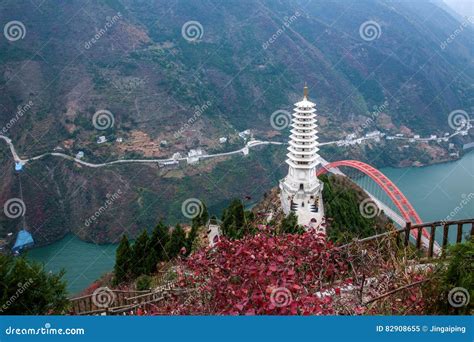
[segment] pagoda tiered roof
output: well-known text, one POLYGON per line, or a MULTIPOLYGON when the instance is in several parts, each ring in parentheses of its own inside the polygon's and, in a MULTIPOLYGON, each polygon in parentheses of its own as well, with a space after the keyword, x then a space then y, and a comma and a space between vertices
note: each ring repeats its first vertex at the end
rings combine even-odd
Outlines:
POLYGON ((288 150, 287 158, 287 163, 294 168, 307 169, 316 165, 319 158, 318 151, 319 151, 317 139, 318 139, 317 133, 316 114, 315 104, 307 99, 307 88, 306 86, 303 100, 295 103, 296 108, 294 108, 293 117, 291 126, 292 126, 288 150))

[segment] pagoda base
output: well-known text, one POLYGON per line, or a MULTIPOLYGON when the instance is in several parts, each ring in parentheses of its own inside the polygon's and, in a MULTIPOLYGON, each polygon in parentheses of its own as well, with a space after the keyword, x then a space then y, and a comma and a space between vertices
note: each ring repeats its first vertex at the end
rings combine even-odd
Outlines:
POLYGON ((325 228, 320 224, 323 222, 324 214, 324 208, 322 194, 323 184, 319 183, 317 187, 311 189, 311 191, 295 190, 285 182, 286 178, 281 180, 279 185, 280 189, 280 198, 283 211, 288 216, 290 212, 294 212, 298 220, 298 224, 304 226, 307 230, 312 229, 316 229, 325 231, 325 228))

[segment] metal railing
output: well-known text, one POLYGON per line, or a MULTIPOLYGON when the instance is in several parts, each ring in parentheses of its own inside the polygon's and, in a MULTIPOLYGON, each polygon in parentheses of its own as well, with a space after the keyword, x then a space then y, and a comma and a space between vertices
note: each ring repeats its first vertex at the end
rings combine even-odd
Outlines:
POLYGON ((405 227, 394 231, 390 231, 361 239, 354 240, 354 241, 339 247, 340 248, 344 248, 356 243, 362 243, 375 240, 395 234, 398 240, 406 247, 410 244, 410 234, 414 229, 416 234, 411 234, 416 236, 414 246, 419 250, 423 249, 422 243, 423 229, 427 229, 429 232, 429 242, 427 252, 427 257, 431 258, 435 255, 434 251, 436 232, 437 228, 442 228, 443 232, 443 236, 441 246, 443 252, 442 256, 449 243, 448 238, 450 229, 456 229, 456 234, 455 243, 461 243, 463 239, 463 228, 466 224, 471 226, 470 233, 466 234, 472 238, 474 235, 474 218, 469 219, 446 221, 436 221, 413 225, 409 222, 407 222, 405 227))

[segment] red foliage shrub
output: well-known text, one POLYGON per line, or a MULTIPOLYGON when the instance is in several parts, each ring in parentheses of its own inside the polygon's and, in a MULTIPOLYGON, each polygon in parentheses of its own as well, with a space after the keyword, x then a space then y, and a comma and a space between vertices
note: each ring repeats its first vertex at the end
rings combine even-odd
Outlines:
POLYGON ((256 314, 279 315, 298 314, 302 315, 317 314, 325 315, 334 313, 331 296, 318 297, 317 292, 329 288, 333 281, 346 278, 348 273, 348 264, 337 248, 312 230, 301 235, 289 234, 274 236, 264 232, 233 241, 222 239, 213 249, 207 248, 200 251, 180 263, 179 286, 192 290, 189 294, 176 296, 164 307, 165 313, 186 314, 243 314, 252 315, 256 314))

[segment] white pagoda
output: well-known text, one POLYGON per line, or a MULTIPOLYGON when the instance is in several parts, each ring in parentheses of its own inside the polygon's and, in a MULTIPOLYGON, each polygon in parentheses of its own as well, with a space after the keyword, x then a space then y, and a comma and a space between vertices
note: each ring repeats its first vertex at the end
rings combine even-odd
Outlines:
POLYGON ((295 104, 296 108, 294 109, 291 127, 291 132, 286 163, 290 166, 288 174, 284 179, 280 180, 280 197, 283 211, 287 215, 292 211, 298 216, 298 224, 303 225, 309 228, 319 228, 324 215, 324 208, 322 198, 323 183, 319 181, 316 176, 317 166, 320 163, 318 143, 316 117, 316 104, 308 100, 308 89, 305 85, 303 100, 295 104))

